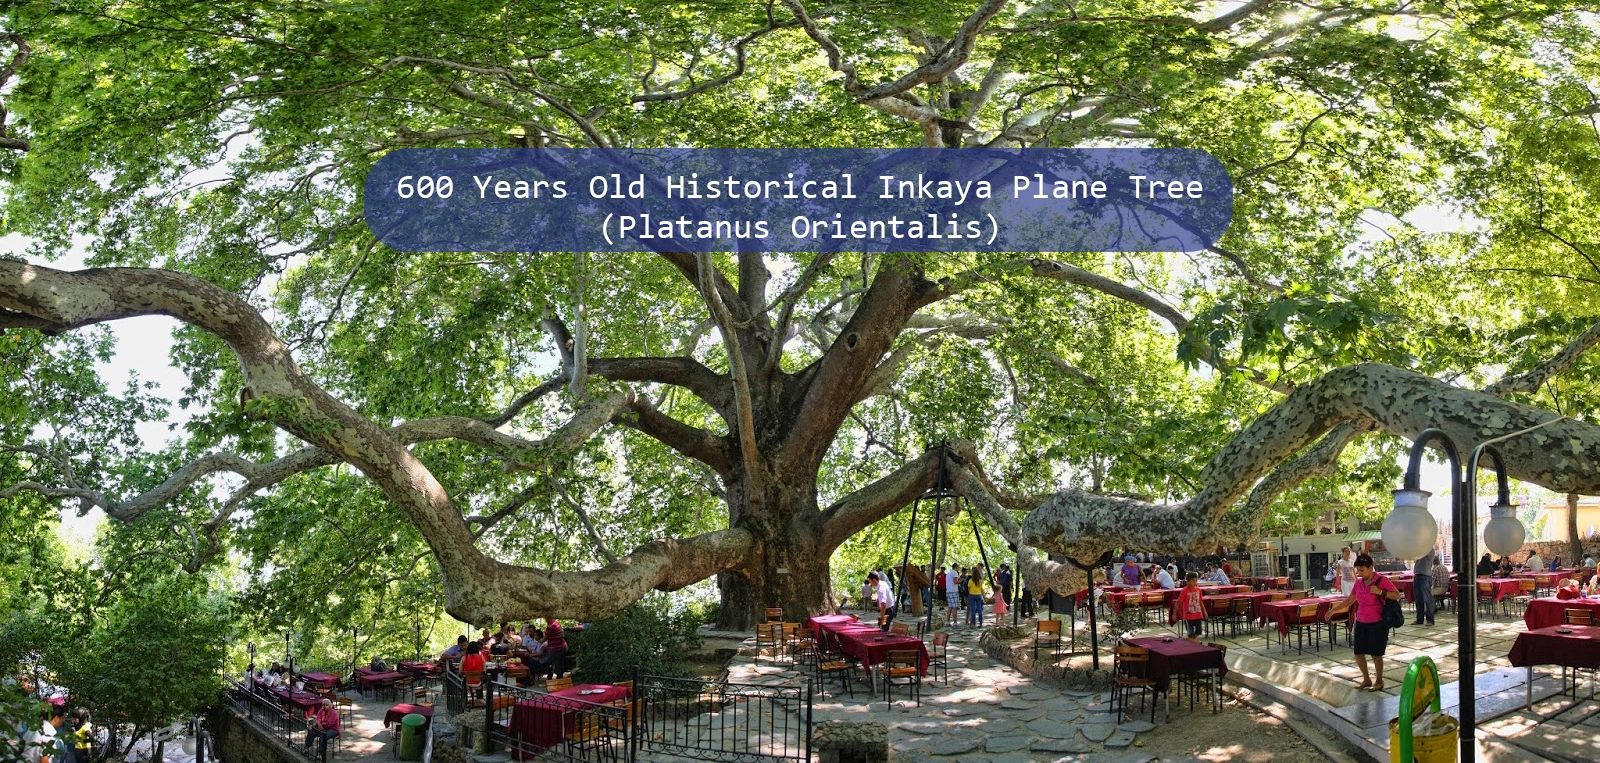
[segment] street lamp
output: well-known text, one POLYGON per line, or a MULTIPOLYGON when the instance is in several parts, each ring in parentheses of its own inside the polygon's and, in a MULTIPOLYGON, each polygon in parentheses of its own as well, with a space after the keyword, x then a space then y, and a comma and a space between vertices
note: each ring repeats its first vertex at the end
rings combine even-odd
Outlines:
POLYGON ((1489 446, 1565 419, 1560 417, 1479 443, 1470 453, 1463 471, 1457 447, 1440 428, 1424 429, 1413 442, 1402 489, 1394 491, 1395 510, 1383 522, 1382 539, 1392 554, 1401 559, 1416 559, 1429 552, 1438 536, 1438 526, 1426 509, 1430 493, 1420 489, 1420 468, 1423 453, 1429 444, 1437 442, 1449 460, 1452 487, 1455 569, 1457 583, 1460 756, 1463 761, 1476 760, 1475 733, 1476 719, 1475 696, 1475 610, 1469 603, 1475 601, 1476 513, 1477 479, 1480 457, 1487 453, 1496 472, 1498 492, 1491 527, 1485 527, 1485 547, 1501 556, 1519 550, 1525 532, 1514 514, 1504 462, 1498 451, 1489 446))

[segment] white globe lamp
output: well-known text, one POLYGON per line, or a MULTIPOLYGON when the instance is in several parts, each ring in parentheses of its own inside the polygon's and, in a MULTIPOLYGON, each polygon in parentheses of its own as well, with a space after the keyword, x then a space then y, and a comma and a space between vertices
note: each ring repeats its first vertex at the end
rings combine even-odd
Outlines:
POLYGON ((1413 560, 1420 558, 1434 548, 1438 535, 1437 523, 1428 511, 1428 500, 1431 495, 1428 491, 1402 489, 1393 491, 1394 509, 1384 520, 1381 533, 1383 542, 1390 554, 1399 559, 1413 560))
POLYGON ((1485 548, 1496 556, 1508 556, 1520 550, 1526 538, 1525 530, 1520 520, 1515 516, 1516 504, 1497 504, 1490 507, 1491 518, 1483 529, 1483 540, 1485 548))

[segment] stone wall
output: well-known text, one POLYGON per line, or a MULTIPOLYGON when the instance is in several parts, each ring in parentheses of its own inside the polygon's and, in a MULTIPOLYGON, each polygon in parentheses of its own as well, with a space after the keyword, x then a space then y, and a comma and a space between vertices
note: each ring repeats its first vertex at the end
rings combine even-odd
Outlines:
MULTIPOLYGON (((1574 567, 1581 558, 1575 560, 1571 558, 1570 549, 1570 543, 1564 540, 1553 540, 1526 543, 1518 553, 1512 556, 1513 560, 1519 562, 1524 561, 1531 555, 1533 551, 1537 550, 1545 562, 1549 563, 1559 556, 1562 560, 1564 567, 1574 567)), ((1585 551, 1600 560, 1600 539, 1584 539, 1585 551)))
MULTIPOLYGON (((984 632, 979 639, 980 648, 989 656, 1044 684, 1072 691, 1098 691, 1110 688, 1113 682, 1110 670, 1071 669, 1049 664, 1034 663, 1032 652, 1032 632, 1022 628, 997 627, 984 632)), ((1102 641, 1102 665, 1109 666, 1112 658, 1111 645, 1102 641)), ((1042 649, 1041 656, 1049 653, 1042 649)))
POLYGON ((220 706, 213 709, 207 717, 206 724, 213 741, 213 754, 223 763, 305 763, 304 759, 294 751, 282 744, 231 708, 220 706))

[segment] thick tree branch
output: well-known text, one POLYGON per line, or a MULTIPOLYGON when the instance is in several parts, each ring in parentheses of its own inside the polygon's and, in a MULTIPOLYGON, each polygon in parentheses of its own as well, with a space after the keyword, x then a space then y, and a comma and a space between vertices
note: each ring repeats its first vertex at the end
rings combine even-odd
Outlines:
POLYGON ((1554 355, 1528 371, 1503 378, 1485 388, 1484 392, 1499 396, 1517 393, 1531 393, 1537 390, 1550 378, 1564 372, 1572 366, 1580 356, 1600 342, 1600 323, 1596 323, 1566 345, 1554 355))
POLYGON ((663 443, 685 456, 708 465, 720 475, 727 476, 735 471, 737 461, 728 438, 709 431, 688 425, 661 412, 647 401, 639 398, 615 418, 616 423, 631 427, 663 443))
POLYGON ((855 491, 835 502, 822 511, 823 535, 818 552, 825 556, 853 535, 902 509, 937 483, 941 449, 936 447, 885 476, 855 491))

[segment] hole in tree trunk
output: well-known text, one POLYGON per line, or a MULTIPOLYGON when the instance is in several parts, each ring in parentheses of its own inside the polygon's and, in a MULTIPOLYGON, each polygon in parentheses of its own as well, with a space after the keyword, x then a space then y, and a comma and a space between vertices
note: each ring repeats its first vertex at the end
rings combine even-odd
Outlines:
POLYGON ((852 332, 844 338, 845 343, 848 350, 854 350, 859 341, 859 333, 852 332))

